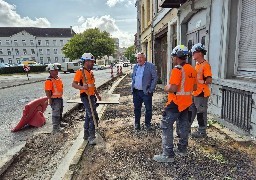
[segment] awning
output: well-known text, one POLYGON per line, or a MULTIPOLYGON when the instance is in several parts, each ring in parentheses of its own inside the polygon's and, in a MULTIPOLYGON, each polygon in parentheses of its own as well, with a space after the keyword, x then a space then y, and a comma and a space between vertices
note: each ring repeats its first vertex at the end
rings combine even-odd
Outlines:
POLYGON ((181 4, 185 3, 187 0, 162 0, 160 4, 160 7, 165 8, 179 8, 181 4))

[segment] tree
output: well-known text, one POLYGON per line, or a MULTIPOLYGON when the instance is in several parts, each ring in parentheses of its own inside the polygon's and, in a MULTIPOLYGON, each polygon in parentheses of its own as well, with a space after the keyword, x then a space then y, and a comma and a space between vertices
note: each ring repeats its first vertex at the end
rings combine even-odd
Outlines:
POLYGON ((129 47, 128 47, 125 52, 124 54, 127 59, 130 60, 131 63, 135 63, 136 62, 135 51, 135 46, 134 45, 129 47))
POLYGON ((65 44, 62 50, 66 57, 67 57, 71 60, 80 59, 83 53, 88 52, 86 53, 91 53, 94 55, 95 59, 100 59, 105 55, 109 56, 113 54, 114 52, 115 45, 115 41, 111 38, 109 33, 105 31, 101 31, 97 28, 90 28, 92 29, 88 29, 82 33, 77 34, 72 37, 69 42, 65 44))

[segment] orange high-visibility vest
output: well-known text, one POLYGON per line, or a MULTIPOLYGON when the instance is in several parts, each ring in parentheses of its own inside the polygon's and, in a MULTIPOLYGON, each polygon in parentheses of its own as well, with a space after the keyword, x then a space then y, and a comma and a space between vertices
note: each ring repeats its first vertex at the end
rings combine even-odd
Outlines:
POLYGON ((84 69, 80 68, 82 69, 77 70, 75 75, 74 77, 74 81, 78 82, 80 85, 84 84, 83 81, 84 83, 82 71, 84 71, 86 78, 86 84, 88 84, 88 90, 80 90, 80 94, 85 93, 89 95, 95 95, 95 79, 92 71, 90 70, 84 69))
POLYGON ((192 96, 193 88, 196 83, 196 72, 194 68, 191 65, 187 64, 182 65, 184 66, 179 65, 175 66, 175 67, 172 71, 170 78, 169 84, 173 84, 178 86, 178 91, 175 93, 168 93, 168 100, 166 104, 167 107, 171 102, 174 102, 178 107, 179 112, 183 111, 184 110, 189 107, 192 103, 192 96))
POLYGON ((57 78, 48 77, 46 81, 45 82, 45 90, 47 90, 51 91, 51 98, 62 98, 63 94, 63 83, 61 79, 62 78, 57 77, 57 78))
POLYGON ((205 60, 205 61, 199 64, 199 63, 196 64, 195 69, 197 73, 197 90, 193 92, 193 96, 197 96, 203 92, 204 93, 204 97, 209 97, 210 95, 210 88, 208 84, 205 84, 205 78, 208 77, 212 77, 211 67, 209 63, 205 60))

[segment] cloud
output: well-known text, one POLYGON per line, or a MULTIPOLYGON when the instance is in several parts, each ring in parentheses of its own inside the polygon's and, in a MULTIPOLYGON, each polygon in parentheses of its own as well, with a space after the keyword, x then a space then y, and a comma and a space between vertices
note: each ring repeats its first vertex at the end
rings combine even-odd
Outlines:
POLYGON ((0 26, 6 26, 15 27, 13 26, 19 27, 23 26, 24 27, 50 27, 50 22, 45 18, 35 18, 35 20, 33 20, 28 17, 22 17, 18 14, 17 14, 15 5, 8 4, 8 3, 2 0, 0 0, 0 26))
POLYGON ((109 32, 112 36, 113 37, 119 38, 120 46, 121 47, 126 47, 130 46, 134 44, 134 34, 126 32, 121 31, 116 24, 116 21, 109 15, 103 15, 105 16, 97 17, 93 17, 89 18, 79 17, 78 22, 78 23, 82 23, 80 25, 72 27, 74 28, 72 29, 76 32, 80 33, 84 31, 89 28, 99 28, 100 30, 109 32))
POLYGON ((126 6, 130 5, 134 5, 136 1, 137 0, 107 0, 106 4, 110 7, 114 7, 116 4, 121 3, 125 3, 126 6))

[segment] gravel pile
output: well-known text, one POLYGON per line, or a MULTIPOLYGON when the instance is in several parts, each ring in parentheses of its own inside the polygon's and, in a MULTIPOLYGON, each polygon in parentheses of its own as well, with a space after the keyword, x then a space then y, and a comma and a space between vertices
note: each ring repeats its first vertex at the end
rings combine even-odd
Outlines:
MULTIPOLYGON (((153 161, 152 158, 155 154, 161 153, 161 132, 160 127, 161 113, 166 101, 166 95, 159 87, 153 97, 153 131, 146 131, 144 127, 144 113, 142 116, 141 122, 142 126, 142 130, 138 132, 134 131, 133 126, 134 117, 133 110, 132 97, 130 91, 130 78, 126 77, 119 85, 116 89, 114 93, 121 93, 121 100, 119 105, 108 105, 99 125, 99 130, 98 144, 95 146, 87 146, 85 151, 79 164, 74 168, 75 172, 73 179, 86 179, 90 180, 105 179, 129 179, 133 180, 138 179, 152 179, 156 180, 167 179, 225 179, 256 179, 256 146, 250 143, 238 143, 234 141, 217 129, 211 126, 208 128, 208 137, 203 139, 189 139, 188 155, 184 157, 175 156, 175 163, 158 163, 153 161)), ((178 139, 175 139, 176 144, 178 139)))

